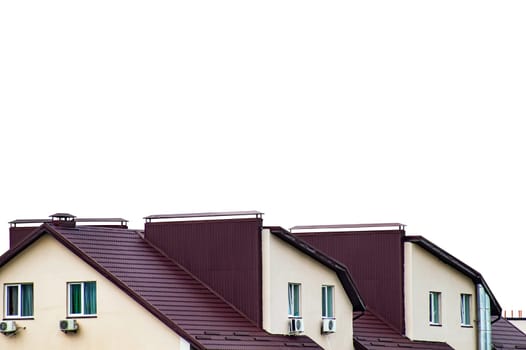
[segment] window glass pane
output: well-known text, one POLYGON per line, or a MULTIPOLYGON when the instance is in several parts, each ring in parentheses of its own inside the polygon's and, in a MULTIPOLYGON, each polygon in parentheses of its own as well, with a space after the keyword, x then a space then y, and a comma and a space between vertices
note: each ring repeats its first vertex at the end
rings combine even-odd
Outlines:
POLYGON ((333 288, 332 286, 328 286, 327 289, 327 317, 334 317, 333 312, 333 288))
POLYGON ((22 306, 21 304, 22 309, 21 316, 33 316, 33 285, 31 284, 25 284, 21 285, 21 300, 22 306))
POLYGON ((18 304, 18 293, 19 289, 17 284, 12 286, 7 286, 6 291, 6 304, 7 302, 6 309, 6 316, 18 316, 19 311, 18 304))
POLYGON ((85 282, 84 285, 84 314, 89 315, 97 314, 96 313, 96 282, 85 282))
POLYGON ((71 284, 69 285, 70 291, 70 298, 69 313, 72 314, 81 314, 82 312, 81 305, 82 307, 81 294, 81 284, 71 284))
POLYGON ((430 323, 435 324, 439 324, 440 322, 440 293, 438 292, 430 292, 429 295, 429 319, 430 323))
POLYGON ((295 284, 294 287, 294 316, 299 316, 300 314, 299 307, 300 309, 300 286, 299 284, 295 284))
POLYGON ((470 325, 471 323, 470 309, 471 305, 471 295, 467 294, 461 294, 461 324, 464 325, 470 325))

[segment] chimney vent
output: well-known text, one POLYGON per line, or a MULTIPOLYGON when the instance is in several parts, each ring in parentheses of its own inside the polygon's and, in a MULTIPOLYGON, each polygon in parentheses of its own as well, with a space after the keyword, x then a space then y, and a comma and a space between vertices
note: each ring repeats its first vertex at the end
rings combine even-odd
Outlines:
POLYGON ((66 213, 56 213, 51 215, 50 216, 52 221, 51 222, 52 225, 64 227, 75 227, 76 224, 75 221, 76 216, 66 213))

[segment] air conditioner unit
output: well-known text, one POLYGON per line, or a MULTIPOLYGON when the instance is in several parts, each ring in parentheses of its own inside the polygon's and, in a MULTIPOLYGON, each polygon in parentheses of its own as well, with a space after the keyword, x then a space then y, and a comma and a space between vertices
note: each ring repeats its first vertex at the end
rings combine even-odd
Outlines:
POLYGON ((0 322, 0 332, 4 334, 5 335, 13 334, 14 333, 17 331, 17 327, 15 321, 4 321, 0 322))
POLYGON ((293 318, 291 319, 289 319, 289 333, 291 334, 295 334, 299 333, 304 332, 303 318, 293 318))
POLYGON ((72 319, 64 319, 66 320, 62 320, 59 322, 59 326, 60 330, 66 333, 69 332, 76 332, 78 329, 78 324, 76 320, 72 319))
POLYGON ((332 333, 336 331, 336 320, 334 319, 323 319, 322 322, 322 333, 332 333))

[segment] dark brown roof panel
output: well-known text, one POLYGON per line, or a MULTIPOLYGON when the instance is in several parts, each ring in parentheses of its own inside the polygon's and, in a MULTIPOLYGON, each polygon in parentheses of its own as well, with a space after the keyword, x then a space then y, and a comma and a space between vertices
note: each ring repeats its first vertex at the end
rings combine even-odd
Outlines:
POLYGON ((309 232, 292 233, 319 250, 343 264, 349 271, 360 293, 363 297, 368 310, 372 310, 380 315, 401 333, 403 334, 405 325, 404 318, 403 274, 403 253, 402 238, 405 231, 395 230, 382 230, 378 231, 309 232))
POLYGON ((445 343, 439 342, 413 341, 406 337, 401 335, 395 329, 391 327, 372 312, 366 310, 366 313, 354 321, 354 342, 356 350, 383 350, 409 348, 419 350, 450 350, 454 348, 445 343))
POLYGON ((146 222, 144 236, 146 241, 173 259, 246 315, 258 326, 262 326, 262 303, 261 232, 261 218, 238 218, 236 219, 188 221, 146 222))
POLYGON ((492 324, 492 342, 495 348, 499 350, 512 349, 526 349, 526 335, 515 326, 509 321, 507 319, 501 318, 492 324))

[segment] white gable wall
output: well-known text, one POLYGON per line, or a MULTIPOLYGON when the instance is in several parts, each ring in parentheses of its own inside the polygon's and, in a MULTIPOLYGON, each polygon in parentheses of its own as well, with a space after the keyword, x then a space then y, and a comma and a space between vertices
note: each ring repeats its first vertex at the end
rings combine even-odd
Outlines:
MULTIPOLYGON (((184 349, 182 340, 178 335, 103 276, 49 235, 45 235, 10 261, 0 269, 0 284, 3 290, 5 283, 34 283, 34 320, 15 320, 18 326, 25 327, 12 337, 0 336, 0 349, 50 349, 59 350, 74 349, 78 350, 91 349, 103 350, 108 349, 184 349), (59 321, 66 318, 67 306, 67 281, 97 281, 97 318, 77 318, 80 330, 75 334, 65 334, 59 330, 59 321)), ((2 317, 5 317, 4 305, 2 301, 2 317)))
POLYGON ((263 328, 271 333, 280 334, 288 334, 288 283, 301 283, 301 313, 305 327, 305 335, 310 337, 326 350, 353 349, 353 307, 336 273, 329 268, 291 246, 272 234, 268 229, 263 229, 262 235, 263 275, 263 328), (326 334, 321 334, 322 310, 322 285, 332 285, 335 289, 335 296, 334 307, 337 329, 336 333, 326 334))
POLYGON ((446 342, 455 349, 470 350, 477 350, 476 315, 476 287, 471 279, 450 266, 444 263, 424 249, 413 243, 407 241, 404 245, 405 249, 405 307, 406 333, 409 338, 414 340, 435 341, 446 342), (429 295, 431 291, 441 293, 441 326, 430 325, 429 318, 429 295), (471 321, 472 327, 461 327, 461 308, 460 297, 461 293, 471 294, 471 321))

